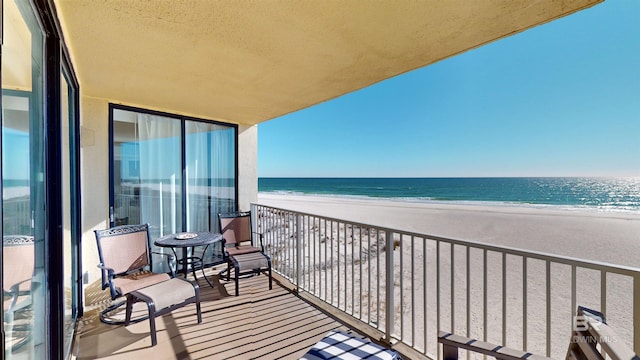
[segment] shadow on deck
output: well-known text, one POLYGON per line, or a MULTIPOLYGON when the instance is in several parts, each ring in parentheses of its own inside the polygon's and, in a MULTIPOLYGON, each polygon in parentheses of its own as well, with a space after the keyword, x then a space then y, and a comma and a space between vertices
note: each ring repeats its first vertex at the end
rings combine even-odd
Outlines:
MULTIPOLYGON (((79 319, 73 354, 78 359, 266 359, 298 359, 331 330, 336 329, 349 332, 354 332, 333 317, 315 307, 295 294, 274 277, 273 290, 268 290, 268 280, 265 275, 242 279, 240 283, 240 297, 233 296, 234 283, 221 280, 216 274, 209 277, 214 285, 213 289, 199 276, 203 322, 197 325, 194 304, 176 310, 171 313, 156 319, 158 344, 152 348, 148 321, 143 321, 126 327, 118 325, 106 325, 99 321, 98 313, 111 303, 107 290, 101 291, 99 284, 91 285, 86 291, 85 316, 79 319)), ((134 315, 146 313, 146 307, 139 303, 134 315)))

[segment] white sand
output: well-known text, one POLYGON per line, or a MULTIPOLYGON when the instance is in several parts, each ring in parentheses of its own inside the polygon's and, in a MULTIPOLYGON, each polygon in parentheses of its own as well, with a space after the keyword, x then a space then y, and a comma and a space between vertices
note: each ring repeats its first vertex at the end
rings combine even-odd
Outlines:
MULTIPOLYGON (((259 204, 382 227, 450 238, 474 241, 635 267, 640 267, 640 214, 572 210, 566 209, 408 202, 330 197, 259 194, 259 204)), ((377 287, 377 279, 384 276, 384 265, 378 270, 376 263, 384 260, 384 235, 375 234, 373 243, 366 242, 361 229, 353 230, 340 226, 328 228, 317 220, 304 226, 309 233, 304 240, 303 264, 316 263, 314 269, 304 269, 303 278, 310 290, 321 288, 319 296, 368 322, 370 316, 366 306, 362 310, 357 300, 353 305, 348 301, 354 296, 375 311, 379 303, 384 309, 384 281, 377 287), (325 251, 325 258, 314 259, 325 251), (364 266, 364 273, 359 275, 360 265, 364 266), (350 273, 355 262, 353 280, 350 273), (326 287, 321 284, 331 278, 326 287)), ((435 315, 437 287, 434 278, 436 258, 435 243, 419 241, 415 244, 403 237, 401 249, 394 250, 395 334, 403 333, 406 342, 415 334, 417 348, 423 347, 426 326, 427 353, 437 352, 435 315), (404 267, 400 267, 400 252, 404 258, 404 267), (415 333, 409 326, 415 320, 415 333), (424 280, 423 270, 429 274, 424 280), (416 265, 410 265, 411 256, 416 265)), ((467 285, 466 252, 464 248, 455 247, 455 322, 453 331, 467 335, 466 316, 470 314, 470 336, 481 338, 484 330, 482 278, 483 274, 482 253, 474 249, 470 259, 470 279, 467 285), (467 312, 467 286, 469 286, 469 308, 467 312)), ((566 351, 572 316, 570 270, 569 266, 553 264, 551 272, 552 357, 562 357, 566 351)), ((545 263, 536 259, 527 263, 527 307, 528 351, 544 355, 546 336, 545 263)), ((518 348, 522 345, 523 304, 522 297, 522 259, 515 257, 507 257, 507 345, 518 348)), ((628 279, 608 278, 607 291, 607 316, 620 332, 620 340, 631 345, 632 313, 632 293, 628 279)), ((501 344, 502 324, 502 261, 499 253, 489 253, 487 265, 487 326, 489 341, 501 344)), ((451 331, 450 248, 445 245, 440 248, 441 282, 440 330, 451 331)), ((577 303, 600 309, 599 272, 577 270, 577 303)), ((273 261, 279 262, 290 257, 296 238, 290 234, 291 224, 279 219, 269 225, 270 238, 284 241, 271 248, 273 261)), ((277 219, 280 215, 275 213, 261 215, 277 219)))
POLYGON ((508 206, 466 205, 439 203, 426 203, 313 196, 280 195, 260 193, 258 199, 260 204, 379 226, 456 239, 475 241, 580 258, 640 268, 640 214, 561 209, 508 206))

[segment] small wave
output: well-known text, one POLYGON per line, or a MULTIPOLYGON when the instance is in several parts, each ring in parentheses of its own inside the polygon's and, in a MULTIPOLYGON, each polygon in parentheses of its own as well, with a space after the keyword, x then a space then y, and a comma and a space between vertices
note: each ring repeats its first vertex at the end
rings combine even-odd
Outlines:
POLYGON ((574 211, 601 213, 630 214, 640 214, 640 209, 636 206, 623 207, 615 205, 570 205, 544 204, 520 202, 496 201, 464 200, 448 200, 436 199, 429 197, 382 197, 362 195, 331 194, 329 193, 308 193, 277 190, 279 191, 260 191, 259 194, 268 194, 319 197, 323 197, 335 199, 343 198, 344 199, 380 201, 389 201, 419 204, 446 205, 457 205, 487 207, 505 207, 553 210, 574 211))
POLYGON ((276 180, 270 180, 273 184, 261 186, 282 189, 291 186, 293 191, 285 190, 266 191, 266 193, 350 198, 451 204, 524 207, 533 208, 576 210, 586 211, 626 213, 640 213, 640 181, 631 179, 571 178, 390 178, 373 179, 369 178, 321 179, 306 179, 298 179, 292 184, 290 179, 281 184, 276 180))

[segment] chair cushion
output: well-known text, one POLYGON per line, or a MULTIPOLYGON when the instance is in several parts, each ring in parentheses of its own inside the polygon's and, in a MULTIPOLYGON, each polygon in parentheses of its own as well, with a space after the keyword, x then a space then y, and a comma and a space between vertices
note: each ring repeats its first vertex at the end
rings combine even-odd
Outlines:
POLYGON ((172 278, 172 279, 147 287, 138 290, 133 293, 134 297, 138 292, 152 299, 154 303, 156 312, 173 305, 180 304, 195 296, 195 290, 193 284, 187 281, 177 278, 172 278))
POLYGON ((269 266, 268 260, 267 256, 261 253, 252 253, 248 254, 243 254, 231 257, 231 260, 240 272, 241 271, 264 268, 268 268, 269 266))
POLYGON ((129 275, 125 277, 119 277, 114 279, 113 282, 118 292, 123 295, 142 288, 146 287, 172 279, 168 274, 164 273, 159 274, 147 272, 139 274, 129 275))
POLYGON ((242 245, 244 246, 229 247, 225 249, 227 252, 229 256, 233 256, 238 255, 252 253, 261 252, 261 248, 255 247, 248 245, 242 245))
POLYGON ((352 359, 391 360, 400 359, 400 355, 396 351, 387 349, 376 344, 369 340, 350 334, 337 331, 331 331, 328 335, 311 348, 308 352, 301 357, 301 360, 343 359, 352 359))

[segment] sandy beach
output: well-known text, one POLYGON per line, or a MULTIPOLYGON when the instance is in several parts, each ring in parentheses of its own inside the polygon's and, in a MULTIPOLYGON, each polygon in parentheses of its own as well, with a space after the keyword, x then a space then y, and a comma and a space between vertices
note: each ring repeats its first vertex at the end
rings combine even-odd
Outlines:
POLYGON ((258 203, 271 206, 379 226, 456 239, 476 241, 480 242, 610 263, 640 268, 640 214, 616 212, 600 212, 592 210, 559 209, 548 207, 537 207, 407 202, 387 200, 364 199, 259 193, 258 203))
MULTIPOLYGON (((438 330, 451 331, 481 339, 486 328, 489 342, 502 343, 502 321, 506 317, 507 346, 518 348, 523 345, 522 323, 528 324, 527 350, 540 354, 545 353, 546 296, 549 296, 551 316, 551 351, 554 358, 561 357, 566 351, 573 312, 571 301, 571 270, 568 265, 551 264, 549 295, 545 295, 545 263, 539 260, 529 260, 525 276, 521 257, 508 255, 506 263, 506 313, 502 315, 502 260, 499 253, 489 253, 487 260, 487 284, 483 285, 483 268, 482 251, 471 251, 468 270, 464 259, 468 256, 464 247, 455 246, 455 264, 451 264, 451 246, 443 245, 437 253, 435 241, 413 241, 411 237, 396 238, 402 245, 394 250, 394 294, 395 333, 413 341, 419 349, 427 343, 427 353, 433 354, 438 350, 434 335, 438 330), (523 310, 523 276, 527 279, 526 310, 523 310), (438 260, 441 267, 439 290, 434 277, 438 260), (455 292, 449 287, 455 276, 455 292), (436 301, 436 293, 442 302, 439 309, 436 301), (487 317, 482 316, 485 305, 487 309, 487 317), (484 298, 482 285, 486 290, 486 305, 484 298), (442 322, 437 326, 438 312, 442 322)), ((633 267, 640 267, 640 214, 537 207, 407 202, 398 201, 314 196, 279 195, 261 193, 258 204, 376 226, 448 238, 478 242, 633 267)), ((360 319, 378 326, 380 311, 384 306, 385 285, 376 282, 384 276, 384 233, 372 233, 368 227, 334 226, 316 218, 303 225, 303 285, 320 297, 360 319)), ((607 280, 607 317, 619 329, 620 341, 632 345, 632 287, 629 280, 610 275, 607 280)), ((262 212, 259 216, 267 219, 267 238, 276 239, 271 248, 274 264, 290 258, 297 238, 289 232, 294 225, 277 212, 262 212)), ((600 310, 600 272, 579 268, 576 277, 576 303, 600 310)), ((280 267, 293 274, 293 266, 285 263, 280 267)))

